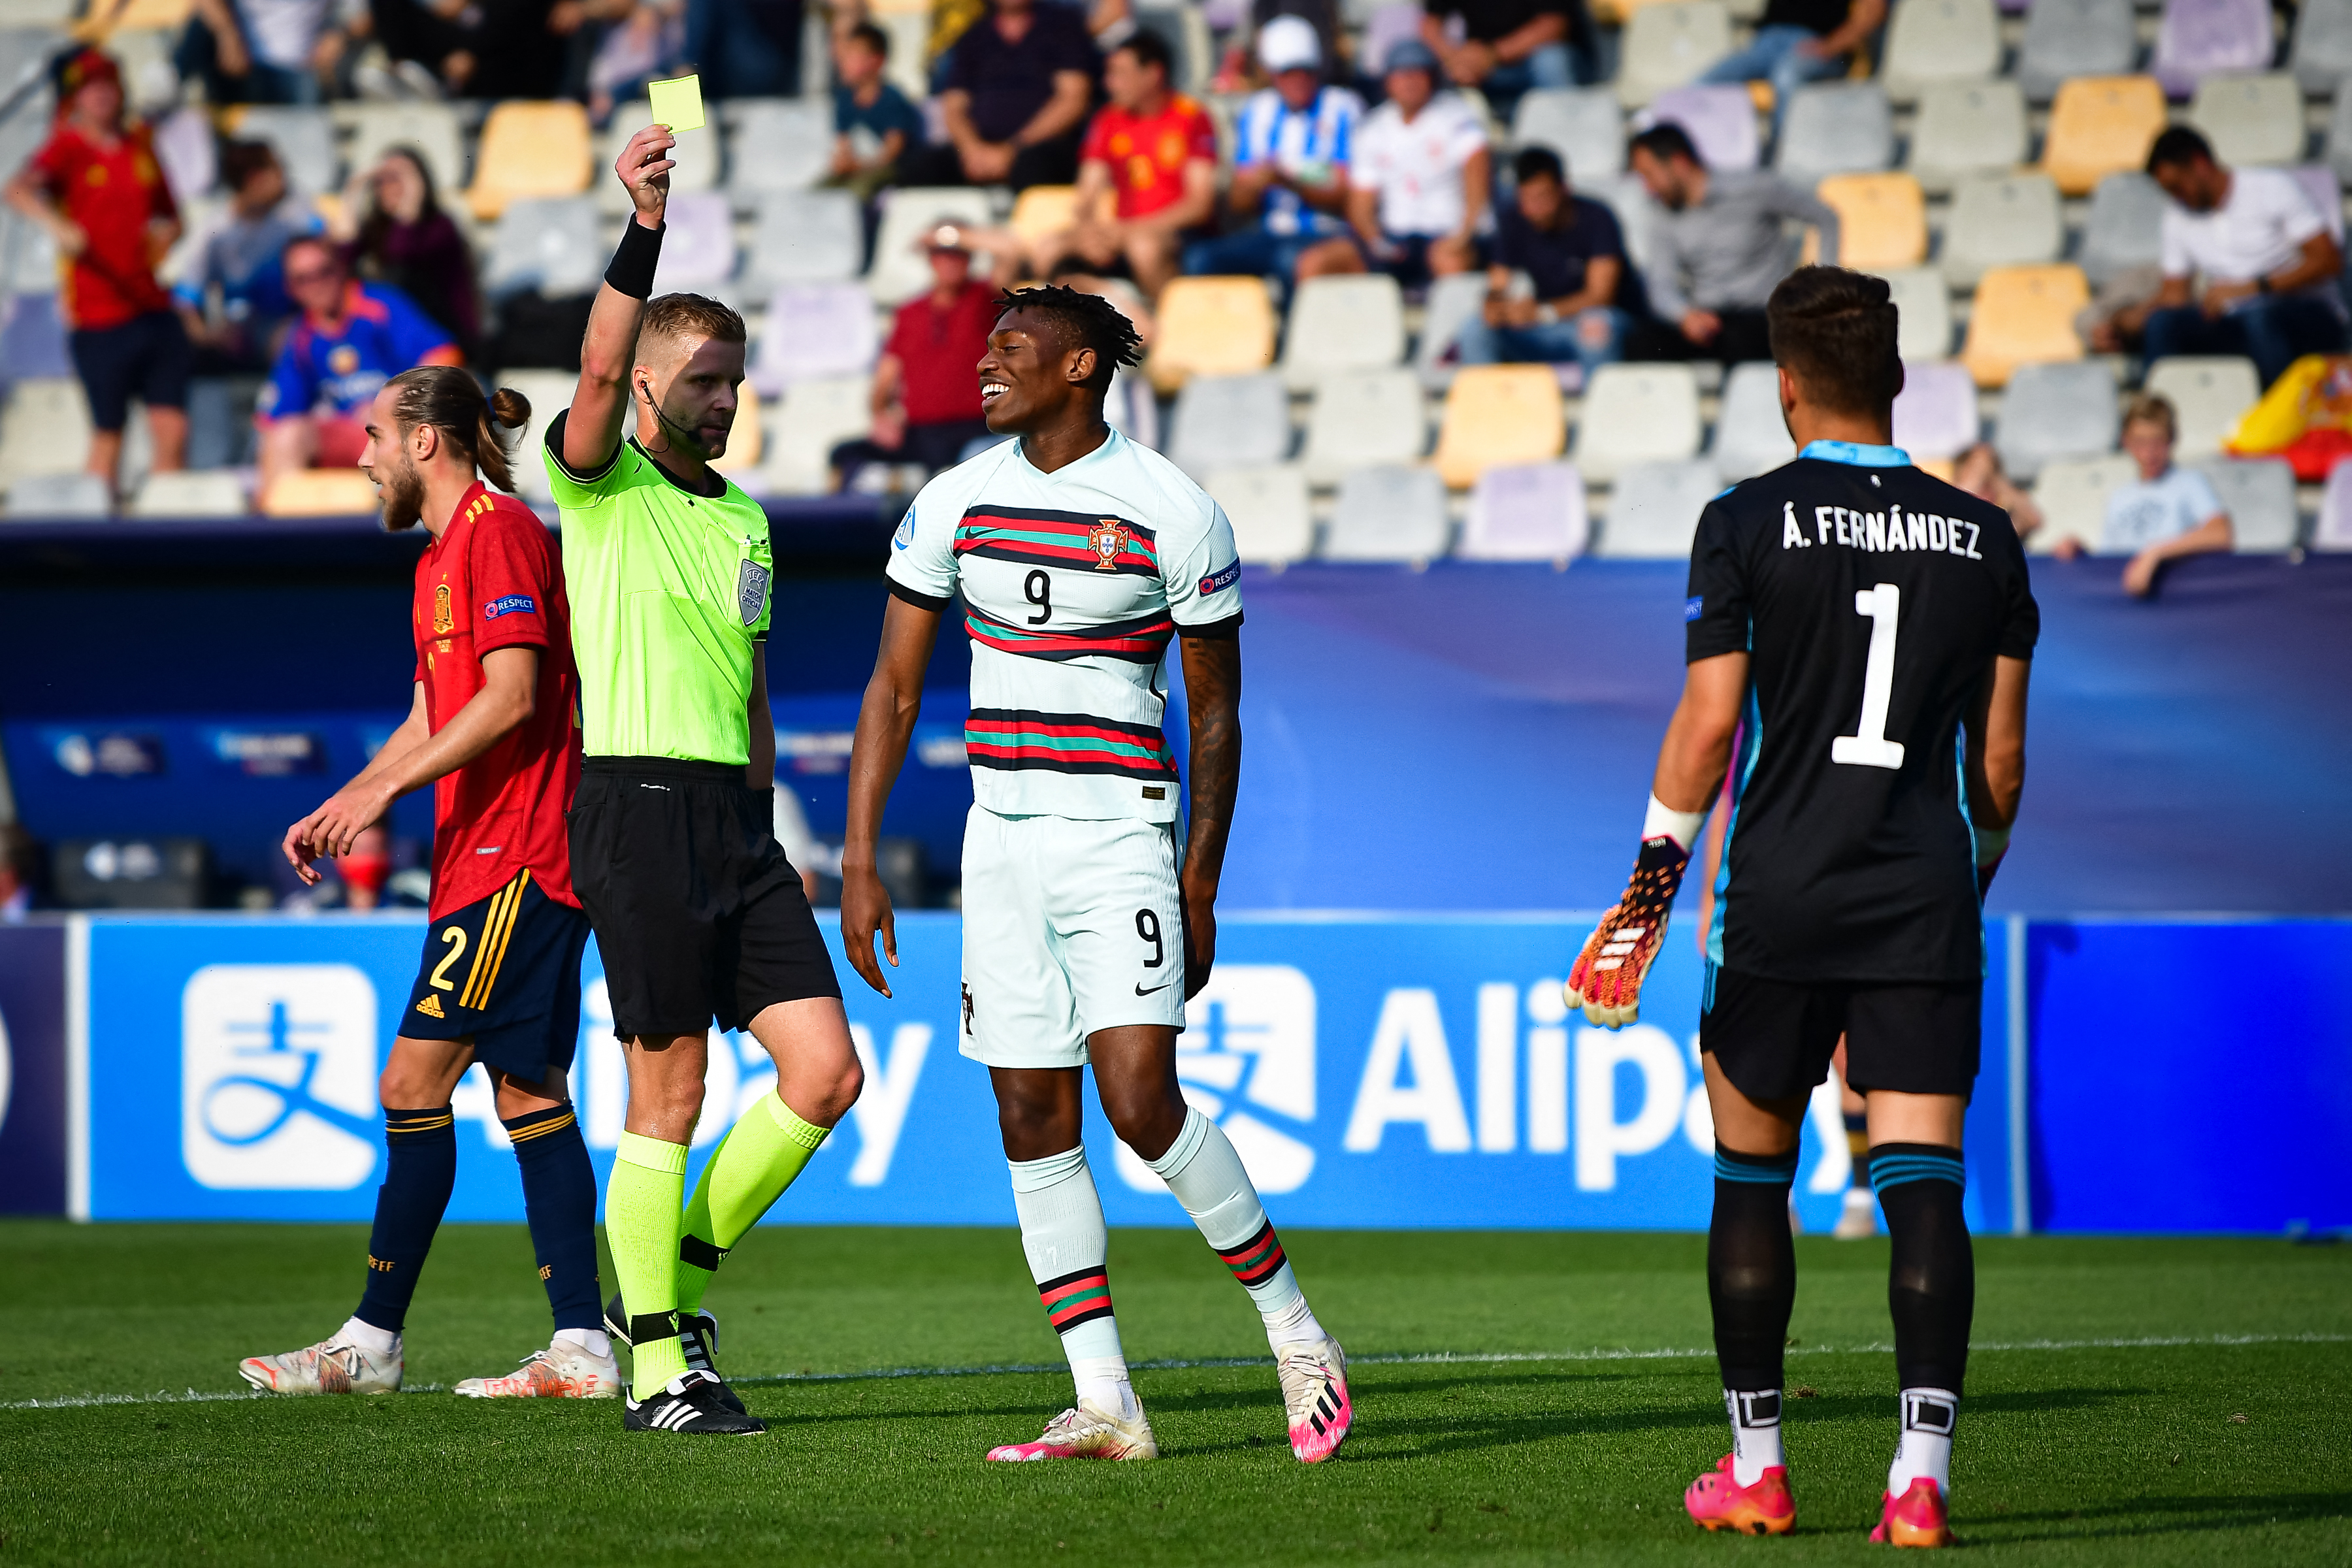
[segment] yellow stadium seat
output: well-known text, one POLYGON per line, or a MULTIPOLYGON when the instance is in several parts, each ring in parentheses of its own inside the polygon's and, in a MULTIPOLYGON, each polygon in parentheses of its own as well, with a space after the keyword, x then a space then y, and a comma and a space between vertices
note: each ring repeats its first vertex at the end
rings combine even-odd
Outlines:
POLYGON ((761 467, 764 447, 761 400, 754 385, 748 379, 738 385, 739 405, 725 455, 710 465, 714 470, 736 479, 739 484, 744 482, 740 476, 756 472, 761 467))
POLYGON ((175 36, 186 26, 194 10, 194 0, 129 0, 118 10, 94 6, 90 9, 98 14, 73 24, 73 35, 89 42, 102 43, 117 33, 151 29, 168 31, 175 36))
POLYGON ((590 124, 584 108, 574 102, 511 100, 496 105, 482 128, 476 161, 476 183, 467 195, 477 218, 496 219, 514 198, 573 195, 589 188, 594 161, 590 124))
POLYGON ((375 489, 363 472, 355 467, 294 470, 281 475, 271 482, 261 500, 260 510, 267 516, 280 517, 362 516, 375 513, 380 509, 375 489))
POLYGON ((1263 281, 1255 277, 1190 277, 1171 280, 1160 302, 1158 342, 1145 369, 1153 384, 1162 394, 1174 394, 1192 374, 1236 374, 1263 370, 1273 363, 1276 327, 1275 313, 1263 281))
MULTIPOLYGON (((1841 238, 1840 264, 1865 271, 1906 269, 1920 266, 1926 259, 1927 238, 1924 195, 1916 178, 1903 172, 1834 174, 1821 181, 1817 193, 1821 200, 1839 214, 1841 238)), ((1805 260, 1817 259, 1818 234, 1808 234, 1805 260)))
POLYGON ((1549 365, 1466 366, 1457 374, 1447 397, 1434 460, 1443 479, 1453 489, 1468 489, 1489 466, 1546 461, 1560 455, 1566 437, 1565 408, 1557 375, 1549 365))
POLYGON ((2044 168, 2064 195, 2085 196, 2110 173, 2141 171, 2154 140, 2167 124, 2168 111, 2162 88, 2154 77, 2073 78, 2061 85, 2053 101, 2044 149, 2044 168))
POLYGON ((1076 226, 1078 197, 1074 185, 1034 185, 1024 191, 1016 200, 1009 222, 1011 231, 1025 248, 1076 226))
POLYGON ((1997 268, 1985 272, 1976 289, 1961 358, 1979 387, 2004 386, 2016 368, 2023 364, 2077 361, 2085 353, 2074 324, 2074 318, 2090 301, 2089 289, 2082 270, 2070 263, 1997 268))

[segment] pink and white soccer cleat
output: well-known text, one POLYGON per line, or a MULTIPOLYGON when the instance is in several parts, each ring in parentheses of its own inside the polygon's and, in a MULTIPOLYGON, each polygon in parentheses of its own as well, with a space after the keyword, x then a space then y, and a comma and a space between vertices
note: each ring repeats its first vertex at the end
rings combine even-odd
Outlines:
POLYGON ((1725 1455, 1714 1470, 1703 1474, 1687 1489, 1685 1499, 1686 1510, 1694 1521, 1709 1531, 1727 1530, 1756 1535, 1789 1533, 1794 1527, 1795 1507, 1785 1465, 1768 1468, 1752 1485, 1742 1487, 1736 1483, 1732 1456, 1725 1455))
POLYGON ((1882 1519, 1868 1538, 1874 1542, 1910 1548, 1937 1548, 1953 1545, 1955 1539, 1948 1524, 1948 1506, 1935 1479, 1923 1476, 1915 1479, 1900 1497, 1885 1493, 1882 1519))
POLYGON ((381 1354, 358 1345, 331 1339, 296 1351, 275 1355, 247 1358, 238 1366, 239 1375, 257 1391, 285 1394, 387 1394, 399 1391, 403 1377, 403 1359, 397 1340, 392 1352, 381 1354))
POLYGON ((515 1397, 543 1397, 589 1399, 620 1397, 622 1384, 615 1360, 611 1356, 598 1357, 580 1347, 560 1340, 525 1358, 516 1372, 502 1376, 467 1378, 458 1383, 452 1392, 462 1396, 487 1398, 515 1397))
POLYGON ((1318 1463, 1339 1449, 1352 1426, 1352 1405, 1347 1383, 1344 1353, 1336 1340, 1326 1338, 1318 1342, 1286 1344, 1277 1350, 1277 1370, 1285 1397, 1289 1438, 1296 1457, 1303 1463, 1318 1463))
POLYGON ((1130 1418, 1084 1399, 1051 1420, 1037 1441, 997 1447, 984 1457, 992 1462, 1020 1462, 1054 1459, 1145 1460, 1159 1458, 1156 1441, 1139 1401, 1130 1418))

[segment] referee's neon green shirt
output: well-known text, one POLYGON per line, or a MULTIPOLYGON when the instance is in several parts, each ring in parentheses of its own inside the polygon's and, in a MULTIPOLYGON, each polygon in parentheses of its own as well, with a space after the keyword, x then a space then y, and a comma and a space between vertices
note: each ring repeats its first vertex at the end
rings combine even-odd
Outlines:
POLYGON ((633 438, 624 441, 602 473, 583 476, 567 468, 561 457, 565 420, 560 415, 547 431, 544 462, 561 517, 562 557, 580 683, 584 751, 590 756, 656 757, 742 765, 749 762, 748 721, 754 644, 764 641, 770 626, 773 556, 763 510, 730 480, 717 498, 694 495, 662 472, 633 438))

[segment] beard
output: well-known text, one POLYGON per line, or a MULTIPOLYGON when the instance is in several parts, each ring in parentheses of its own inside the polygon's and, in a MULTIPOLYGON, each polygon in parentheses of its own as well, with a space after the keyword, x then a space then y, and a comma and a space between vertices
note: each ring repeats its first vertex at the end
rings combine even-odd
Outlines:
POLYGON ((425 499, 425 488, 421 474, 404 453, 403 458, 390 468, 379 480, 383 492, 383 519, 385 529, 390 531, 404 531, 419 523, 425 499))

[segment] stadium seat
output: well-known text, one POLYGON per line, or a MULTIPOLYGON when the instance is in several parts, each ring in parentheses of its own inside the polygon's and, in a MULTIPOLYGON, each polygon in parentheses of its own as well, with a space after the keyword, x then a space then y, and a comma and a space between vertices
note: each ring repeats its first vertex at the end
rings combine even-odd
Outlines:
MULTIPOLYGON (((925 236, 942 222, 970 227, 985 227, 993 221, 990 197, 985 191, 961 187, 898 187, 883 193, 883 216, 875 240, 866 286, 877 303, 893 308, 929 289, 932 278, 922 242, 925 236)), ((852 202, 856 199, 842 192, 824 192, 807 195, 835 195, 852 202)))
POLYGON ((2238 356, 2181 356, 2158 360, 2147 367, 2145 391, 2168 398, 2176 411, 2179 429, 2174 455, 2183 462, 2218 455, 2243 415, 2260 399, 2261 390, 2253 362, 2238 356))
POLYGON ((1840 265, 1875 273, 1914 268, 1924 263, 1928 241, 1925 198, 1919 184, 1906 173, 1833 174, 1821 181, 1816 195, 1840 216, 1840 265))
POLYGON ((1414 371, 1423 385, 1433 391, 1443 391, 1451 383, 1456 368, 1444 360, 1463 326, 1482 311, 1487 283, 1483 271, 1436 278, 1429 292, 1412 363, 1414 371))
POLYGON ((1961 356, 1979 386, 2002 386, 2020 364, 2080 360, 2084 348, 2073 325, 2075 315, 2090 302, 2087 284, 2079 268, 2063 264, 1995 268, 1982 276, 1975 294, 1961 356))
POLYGON ((2119 77, 2132 71, 2138 57, 2138 40, 2131 0, 2032 0, 2023 30, 2014 73, 2028 99, 2036 103, 2049 102, 2069 79, 2119 77))
POLYGON ((1618 477, 1591 554, 1602 559, 1687 559, 1700 512, 1725 486, 1711 464, 1704 459, 1692 460, 1647 462, 1630 466, 1618 477))
POLYGON ((2330 113, 2324 156, 2341 184, 2352 186, 2352 93, 2338 92, 2330 113))
POLYGON ((2286 171, 2309 195, 2327 226, 2331 237, 2341 247, 2345 238, 2344 202, 2332 168, 2323 163, 2294 165, 2286 171))
POLYGON ((864 289, 853 282, 788 284, 775 289, 769 301, 750 377, 766 397, 776 398, 793 382, 865 374, 872 370, 879 349, 875 310, 864 289))
POLYGON ((1192 374, 1234 374, 1257 371, 1273 363, 1276 323, 1273 305, 1263 281, 1255 277, 1190 277, 1172 279, 1160 299, 1158 340, 1144 369, 1162 394, 1172 394, 1192 374))
POLYGON ((1709 457, 1726 484, 1748 479, 1790 461, 1796 451, 1780 408, 1778 367, 1768 362, 1749 362, 1731 366, 1724 386, 1718 417, 1709 457))
POLYGON ((575 195, 589 188, 593 164, 592 134, 584 109, 571 101, 508 100, 495 105, 483 125, 476 154, 475 180, 467 197, 476 217, 488 221, 499 217, 509 202, 520 197, 575 195))
POLYGON ((1893 441, 1918 461, 1951 458, 1976 443, 1981 434, 1975 386, 1965 367, 1954 362, 1906 364, 1906 384, 1893 405, 1893 441))
POLYGON ((1434 470, 1422 466, 1380 465, 1350 470, 1342 479, 1322 551, 1326 560, 1424 563, 1445 553, 1450 528, 1444 483, 1434 470))
POLYGON ((1304 559, 1313 551, 1314 531, 1305 472, 1297 464, 1285 464, 1216 468, 1205 477, 1202 487, 1223 507, 1233 528, 1239 559, 1245 563, 1279 565, 1304 559))
POLYGON ((530 415, 514 445, 517 492, 527 500, 548 500, 551 493, 542 453, 547 429, 558 414, 566 410, 577 388, 577 375, 569 372, 548 370, 513 370, 499 375, 498 383, 520 394, 530 404, 530 415))
POLYGON ((1904 0, 1894 9, 1885 39, 1881 68, 1887 93, 1897 102, 1916 101, 1926 88, 1939 83, 1983 80, 1996 76, 2003 56, 1995 0, 1904 0))
POLYGON ((1106 424, 1141 445, 1158 450, 1160 445, 1159 403, 1146 378, 1134 369, 1116 368, 1105 395, 1104 415, 1106 424))
POLYGON ((5 510, 8 519, 33 521, 102 521, 110 515, 110 505, 107 484, 99 475, 84 472, 25 475, 16 479, 6 487, 5 510))
POLYGON ((2160 86, 2150 77, 2104 77, 2069 80, 2057 91, 2044 143, 2043 166, 2064 195, 2087 195, 2106 174, 2118 172, 2143 172, 2149 146, 2166 123, 2168 112, 2160 86))
POLYGON ((2209 139, 2218 160, 2226 165, 2282 164, 2301 162, 2307 139, 2301 92, 2294 76, 2283 72, 2261 75, 2208 77, 2198 83, 2187 118, 2209 139))
POLYGON ((1615 173, 1623 165, 1625 136, 1622 110, 1612 89, 1539 89, 1527 93, 1519 100, 1511 126, 1511 141, 1516 147, 1544 144, 1562 157, 1572 182, 1588 174, 1615 173))
POLYGON ((232 109, 224 116, 228 135, 237 139, 262 142, 274 148, 293 193, 307 199, 339 193, 342 184, 333 123, 325 109, 286 105, 249 105, 232 109))
POLYGON ((1171 460, 1195 477, 1221 468, 1259 466, 1280 462, 1291 456, 1292 436, 1288 393, 1279 373, 1265 372, 1237 374, 1196 374, 1187 381, 1176 402, 1167 454, 1171 460))
POLYGON ((2294 473, 2289 462, 2279 458, 2234 459, 2218 457, 2189 464, 2210 478, 2223 508, 2231 520, 2234 550, 2241 553, 2277 553, 2294 549, 2298 542, 2301 525, 2294 473))
POLYGON ((1693 84, 1670 89, 1657 95, 1643 116, 1645 123, 1671 122, 1681 126, 1690 137, 1709 170, 1746 170, 1759 165, 1760 152, 1757 108, 1744 84, 1693 84))
POLYGON ((1333 371, 1381 368, 1399 364, 1405 353, 1402 293, 1396 280, 1383 273, 1360 274, 1307 279, 1296 288, 1284 336, 1281 368, 1293 392, 1309 391, 1326 374, 1333 371))
POLYGON ((353 517, 375 514, 381 507, 375 489, 366 474, 357 468, 322 468, 294 470, 281 474, 269 483, 259 498, 258 511, 271 517, 353 517))
POLYGON ((5 405, 0 407, 0 482, 32 475, 79 472, 87 463, 90 428, 86 399, 79 380, 67 376, 21 378, 7 385, 5 405))
POLYGON ((783 495, 822 494, 830 488, 828 458, 835 445, 866 435, 872 426, 869 376, 794 382, 786 388, 767 457, 765 479, 770 493, 783 495))
POLYGON ((250 507, 244 479, 233 469, 177 470, 149 475, 124 510, 127 515, 139 518, 182 519, 239 518, 248 514, 250 507))
POLYGON ((1467 489, 1485 469, 1496 464, 1546 460, 1559 456, 1565 436, 1565 411, 1558 378, 1549 365, 1480 365, 1462 368, 1448 391, 1434 461, 1449 488, 1467 489))
POLYGON ((2115 489, 2137 480, 2139 473, 2134 460, 2119 454, 2096 457, 2057 459, 2047 464, 2032 491, 2044 519, 2044 525, 2027 541, 2027 549, 2033 553, 2050 553, 2061 539, 2073 537, 2095 551, 2102 537, 2106 500, 2115 489))
POLYGON ((2159 265, 2161 216, 2167 198, 2152 178, 2137 170, 2111 174, 2100 181, 2093 193, 2082 233, 2079 262, 2093 287, 2102 286, 2129 268, 2159 265))
POLYGON ((1793 94, 1775 150, 1774 167, 1784 176, 1801 184, 1811 184, 1828 174, 1887 169, 1894 163, 1895 141, 1891 106, 1884 89, 1874 81, 1814 82, 1793 94))
POLYGON ((2115 449, 2120 427, 2114 374, 2105 362, 2094 360, 2061 364, 2030 364, 2020 367, 2007 385, 1993 440, 2006 471, 2021 482, 2033 479, 2045 464, 2056 458, 2105 455, 2115 449))
POLYGON ((2352 552, 2352 458, 2339 459, 2329 470, 2311 542, 2313 550, 2332 552, 2352 552))
POLYGON ((2049 262, 2059 258, 2064 238, 2057 185, 2047 175, 2027 172, 2003 175, 1975 174, 1958 183, 1945 227, 1945 243, 1940 263, 1948 280, 1962 287, 1973 285, 1991 268, 2049 262))
MULTIPOLYGON (((184 207, 217 186, 218 132, 209 116, 191 105, 184 105, 151 123, 154 153, 174 195, 184 207)), ((5 130, 0 130, 0 162, 16 149, 4 145, 9 139, 5 130)))
POLYGON ((771 192, 761 198, 754 239, 745 261, 745 283, 760 292, 791 285, 842 282, 856 278, 861 268, 864 246, 862 222, 856 195, 845 191, 771 192))
POLYGON ((683 290, 709 294, 719 291, 734 275, 737 256, 732 214, 727 195, 715 190, 671 195, 665 214, 666 232, 654 285, 657 293, 683 290))
POLYGON ((2304 91, 2314 98, 2338 97, 2340 80, 2352 69, 2352 0, 2305 0, 2295 17, 2290 59, 2291 68, 2304 91))
POLYGON ((1633 12, 1622 30, 1620 66, 1616 86, 1621 101, 1633 108, 1645 104, 1661 90, 1693 81, 1702 71, 1732 51, 1731 16, 1720 0, 1671 0, 1667 3, 1647 4, 1633 12))
POLYGON ((1701 426, 1696 379, 1690 366, 1680 364, 1614 364, 1600 368, 1585 386, 1572 456, 1587 479, 1606 482, 1625 466, 1634 463, 1689 458, 1699 451, 1701 426))
POLYGON ((483 289, 494 298, 533 289, 550 299, 593 293, 602 279, 610 248, 601 241, 603 223, 593 199, 583 195, 563 197, 520 197, 508 204, 496 226, 483 273, 483 289))
POLYGON ((1585 552, 1591 537, 1583 481, 1574 465, 1563 461, 1499 466, 1487 468, 1472 490, 1463 530, 1454 550, 1457 559, 1486 561, 1550 561, 1559 566, 1585 552))
MULTIPOLYGON (((606 177, 606 173, 616 163, 630 137, 652 121, 651 104, 642 99, 616 109, 603 137, 594 189, 602 211, 610 216, 624 216, 633 209, 629 193, 617 178, 606 177)), ((704 131, 681 134, 668 155, 677 166, 669 172, 672 196, 714 190, 719 186, 721 148, 717 127, 708 125, 704 131)))
POLYGON ((2273 64, 2275 49, 2270 0, 2167 0, 2149 68, 2172 99, 2188 99, 2204 79, 2214 74, 2263 71, 2273 64))
POLYGON ((1929 267, 1885 272, 1898 314, 1898 350, 1906 363, 1941 360, 1951 355, 1953 337, 1948 287, 1939 268, 1929 267))
POLYGON ((765 193, 810 189, 826 175, 833 145, 830 103, 823 100, 751 99, 728 102, 728 188, 740 207, 753 208, 765 193))
MULTIPOLYGON (((463 187, 466 165, 462 128, 455 111, 445 104, 424 101, 386 103, 360 100, 336 103, 331 110, 335 122, 346 128, 349 137, 345 149, 349 169, 355 174, 366 170, 395 148, 408 147, 420 153, 441 198, 448 201, 463 187)), ((609 182, 616 198, 625 205, 626 192, 616 180, 609 182)), ((673 171, 673 188, 677 190, 677 171, 673 171)))
POLYGON ((1018 195, 1007 225, 1013 236, 1025 247, 1033 247, 1043 241, 1075 227, 1077 216, 1077 193, 1076 185, 1033 185, 1018 195))
POLYGON ((2029 125, 2024 97, 2013 80, 1931 83, 1921 93, 1910 146, 1908 169, 1927 191, 1948 192, 1959 177, 1977 172, 2005 172, 2024 163, 2028 147, 2029 125))
POLYGON ((1420 461, 1428 445, 1428 422, 1421 384, 1409 368, 1336 372, 1324 376, 1318 385, 1308 425, 1303 458, 1310 482, 1318 485, 1336 485, 1349 468, 1377 464, 1406 464, 1420 461))

